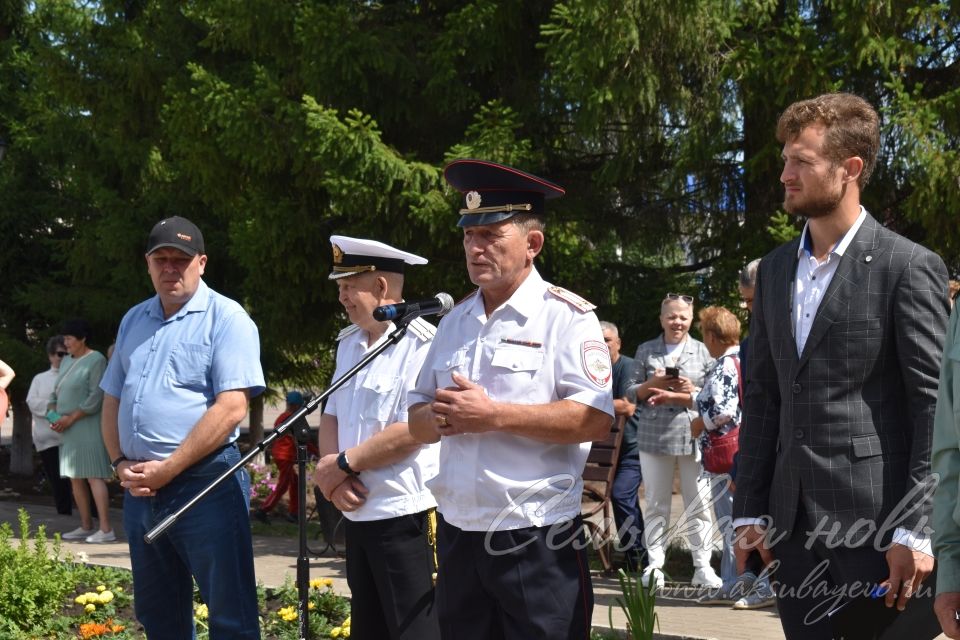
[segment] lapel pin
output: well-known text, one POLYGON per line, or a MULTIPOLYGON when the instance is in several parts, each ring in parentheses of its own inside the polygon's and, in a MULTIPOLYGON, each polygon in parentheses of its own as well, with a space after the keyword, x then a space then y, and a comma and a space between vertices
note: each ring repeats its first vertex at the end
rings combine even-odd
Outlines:
POLYGON ((870 262, 872 261, 872 257, 871 255, 867 255, 866 257, 865 255, 865 262, 869 263, 870 262))

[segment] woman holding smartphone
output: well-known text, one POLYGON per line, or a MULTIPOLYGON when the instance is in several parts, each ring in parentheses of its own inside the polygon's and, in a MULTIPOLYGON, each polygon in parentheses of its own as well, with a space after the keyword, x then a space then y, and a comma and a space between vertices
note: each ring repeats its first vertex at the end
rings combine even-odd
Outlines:
POLYGON ((677 523, 679 530, 687 532, 695 570, 692 582, 694 586, 717 588, 723 583, 710 565, 711 545, 706 536, 711 525, 708 501, 711 489, 704 479, 691 432, 691 423, 697 412, 678 404, 662 404, 649 402, 659 389, 695 398, 714 362, 703 343, 689 336, 694 310, 693 297, 669 292, 661 303, 660 321, 664 333, 640 345, 635 356, 638 384, 627 391, 636 394, 639 419, 637 438, 642 475, 645 488, 644 533, 649 563, 641 578, 646 585, 653 579, 660 586, 664 579, 663 570, 671 507, 674 470, 679 467, 684 514, 694 521, 677 523))
POLYGON ((81 520, 79 527, 61 536, 66 540, 85 540, 90 543, 112 542, 116 537, 109 520, 109 500, 106 479, 112 478, 113 474, 100 430, 100 422, 103 393, 99 386, 106 364, 106 357, 86 345, 90 334, 89 324, 82 320, 73 320, 66 322, 61 330, 68 356, 63 358, 54 390, 50 397, 47 416, 53 430, 63 435, 60 450, 60 474, 69 478, 81 520), (99 520, 99 531, 93 528, 90 493, 92 493, 99 520))

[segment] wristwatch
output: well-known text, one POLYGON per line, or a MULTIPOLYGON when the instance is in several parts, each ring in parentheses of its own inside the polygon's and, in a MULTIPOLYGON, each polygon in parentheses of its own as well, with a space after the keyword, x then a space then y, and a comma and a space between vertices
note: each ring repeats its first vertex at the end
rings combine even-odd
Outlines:
POLYGON ((348 460, 346 455, 346 451, 341 451, 338 456, 336 460, 338 468, 345 473, 351 476, 355 476, 360 475, 351 468, 348 460))
POLYGON ((115 473, 116 473, 119 465, 123 462, 129 460, 123 454, 110 463, 110 465, 115 473))

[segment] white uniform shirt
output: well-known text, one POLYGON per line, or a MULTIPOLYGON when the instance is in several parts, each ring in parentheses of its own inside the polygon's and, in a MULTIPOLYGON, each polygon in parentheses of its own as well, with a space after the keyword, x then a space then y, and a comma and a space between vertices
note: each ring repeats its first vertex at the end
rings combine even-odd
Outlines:
MULTIPOLYGON (((518 404, 544 404, 565 399, 585 404, 613 415, 610 360, 598 321, 590 306, 577 307, 557 295, 574 296, 556 287, 556 295, 534 269, 510 299, 487 318, 481 295, 474 294, 443 317, 414 391, 409 394, 408 405, 433 401, 436 389, 453 386, 452 373, 457 372, 482 386, 493 401, 518 404)), ((489 432, 445 437, 441 439, 439 475, 429 483, 445 521, 463 530, 482 531, 546 526, 575 517, 581 511, 582 473, 591 444, 550 444, 517 435, 489 432)))
MULTIPOLYGON (((419 318, 409 324, 407 332, 398 344, 391 346, 328 398, 324 412, 338 419, 338 444, 341 451, 359 445, 391 424, 408 421, 406 396, 416 380, 431 340, 436 330, 434 326, 419 318)), ((406 458, 380 468, 361 471, 359 478, 369 491, 366 501, 358 510, 343 513, 346 518, 356 521, 371 521, 418 513, 436 506, 436 502, 426 486, 427 481, 437 474, 439 444, 423 447, 406 458)), ((395 328, 392 322, 388 329, 374 345, 367 345, 368 334, 354 324, 342 332, 337 352, 335 380, 355 365, 367 352, 381 343, 395 328)))
POLYGON ((46 417, 49 398, 53 392, 59 372, 52 368, 37 375, 32 379, 27 396, 27 403, 33 416, 32 435, 34 446, 38 452, 59 445, 61 441, 61 435, 52 429, 46 417))

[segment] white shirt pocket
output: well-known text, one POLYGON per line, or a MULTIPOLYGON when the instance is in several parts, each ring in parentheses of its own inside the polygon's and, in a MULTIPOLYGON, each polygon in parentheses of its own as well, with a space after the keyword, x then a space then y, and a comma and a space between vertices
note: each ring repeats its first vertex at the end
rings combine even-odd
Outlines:
POLYGON ((434 367, 434 372, 437 388, 442 389, 450 387, 457 387, 452 378, 453 373, 458 373, 464 376, 468 376, 468 372, 465 370, 466 350, 461 349, 451 354, 449 358, 440 360, 434 367))
POLYGON ((517 345, 498 345, 494 352, 491 362, 495 375, 492 387, 494 397, 502 399, 513 399, 521 402, 535 389, 534 380, 544 364, 545 355, 542 348, 535 348, 517 345))
POLYGON ((392 415, 395 411, 400 385, 400 379, 397 374, 370 374, 364 379, 361 385, 361 404, 360 411, 363 419, 387 423, 391 420, 392 415))

